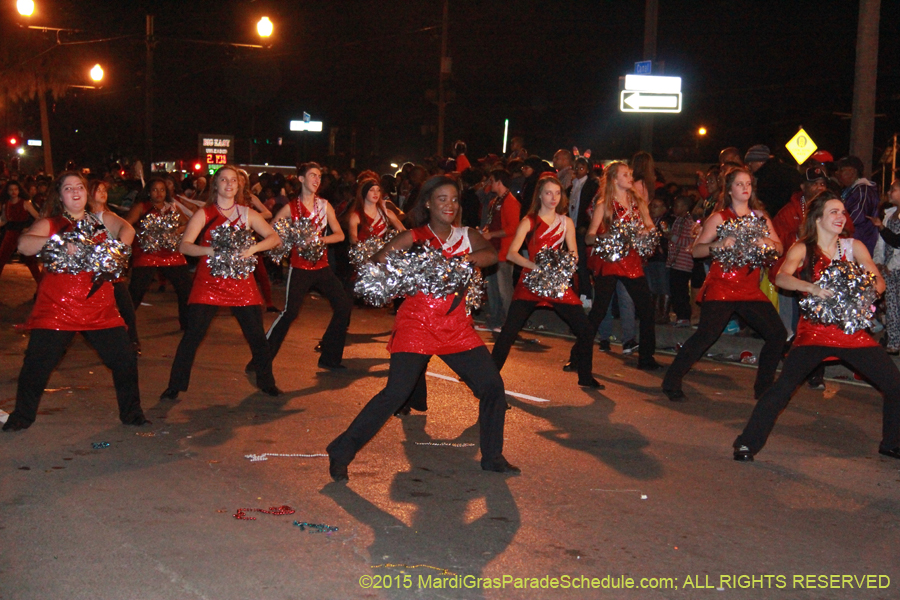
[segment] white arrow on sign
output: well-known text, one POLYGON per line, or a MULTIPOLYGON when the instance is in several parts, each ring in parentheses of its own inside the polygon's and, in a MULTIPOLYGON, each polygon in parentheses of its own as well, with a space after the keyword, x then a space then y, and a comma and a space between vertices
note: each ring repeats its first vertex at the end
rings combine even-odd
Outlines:
POLYGON ((624 112, 665 112, 676 113, 681 112, 682 93, 658 93, 631 91, 621 91, 620 102, 620 110, 624 112))

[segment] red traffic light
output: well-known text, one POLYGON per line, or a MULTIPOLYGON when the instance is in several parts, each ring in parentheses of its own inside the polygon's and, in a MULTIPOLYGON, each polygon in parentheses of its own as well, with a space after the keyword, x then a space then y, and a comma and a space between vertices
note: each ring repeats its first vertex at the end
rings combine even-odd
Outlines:
POLYGON ((202 170, 202 164, 198 162, 194 164, 194 169, 195 171, 199 171, 202 170))
POLYGON ((14 146, 18 143, 18 139, 14 136, 12 136, 8 138, 8 141, 9 145, 14 146))

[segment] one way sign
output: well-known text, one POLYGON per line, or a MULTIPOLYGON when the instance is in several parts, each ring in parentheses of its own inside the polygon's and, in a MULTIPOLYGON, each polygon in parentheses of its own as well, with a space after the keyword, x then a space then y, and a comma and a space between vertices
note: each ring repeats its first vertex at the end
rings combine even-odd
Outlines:
POLYGON ((645 112, 668 113, 680 113, 682 108, 682 96, 681 92, 652 92, 623 90, 620 95, 620 110, 623 112, 645 112))

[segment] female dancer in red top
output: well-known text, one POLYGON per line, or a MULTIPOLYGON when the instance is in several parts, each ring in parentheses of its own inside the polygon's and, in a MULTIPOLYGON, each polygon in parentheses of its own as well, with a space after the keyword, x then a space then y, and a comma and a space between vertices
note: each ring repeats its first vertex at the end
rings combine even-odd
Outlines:
MULTIPOLYGON (((115 236, 118 240, 133 247, 135 232, 134 228, 126 221, 111 211, 108 205, 108 184, 102 180, 94 180, 89 183, 88 192, 88 210, 106 224, 110 230, 110 223, 114 223, 118 232, 115 236)), ((140 356, 141 348, 136 327, 135 309, 131 299, 125 277, 124 276, 112 282, 116 304, 120 314, 124 320, 128 334, 135 352, 140 356)))
MULTIPOLYGON (((141 409, 136 356, 131 347, 124 323, 116 307, 112 285, 105 281, 95 291, 91 272, 73 274, 45 272, 40 282, 34 307, 26 325, 31 332, 23 366, 19 375, 15 408, 4 425, 3 431, 27 429, 34 422, 42 394, 52 372, 63 357, 73 337, 78 331, 97 352, 105 365, 112 371, 121 422, 127 425, 141 425, 149 423, 141 409)), ((88 199, 87 186, 83 177, 75 172, 64 172, 57 179, 44 208, 44 216, 20 236, 18 251, 27 256, 37 255, 52 235, 69 231, 82 219, 93 220, 101 231, 94 241, 102 241, 107 235, 118 236, 121 225, 108 214, 100 220, 85 210, 88 199)))
POLYGON ((277 396, 282 392, 276 387, 272 369, 272 360, 262 324, 262 298, 254 278, 236 279, 211 276, 207 258, 215 255, 211 243, 211 230, 222 225, 239 226, 254 230, 264 239, 244 251, 243 257, 249 257, 258 252, 273 248, 281 243, 279 236, 257 212, 242 204, 244 200, 236 167, 227 164, 219 169, 211 180, 207 205, 192 216, 183 235, 180 251, 186 255, 203 257, 197 268, 188 303, 187 327, 176 352, 167 389, 161 394, 161 399, 175 399, 181 391, 187 391, 195 355, 219 307, 229 306, 252 350, 252 361, 257 367, 257 386, 268 395, 277 396))
MULTIPOLYGON (((663 392, 673 401, 683 401, 682 380, 695 363, 720 336, 733 314, 739 315, 762 336, 765 342, 760 354, 754 390, 757 399, 773 384, 777 366, 782 356, 787 333, 776 309, 760 289, 761 268, 747 266, 726 272, 719 261, 714 260, 698 297, 698 302, 702 302, 698 329, 683 345, 667 372, 662 385, 663 392)), ((722 189, 724 210, 714 213, 706 220, 693 248, 694 258, 704 258, 710 255, 710 249, 728 247, 736 243, 733 238, 717 239, 717 227, 726 220, 753 214, 765 216, 771 236, 761 241, 775 248, 780 255, 783 248, 772 223, 753 194, 751 173, 745 167, 735 167, 726 172, 722 189)))
POLYGON ((578 382, 581 387, 600 389, 604 387, 592 377, 592 347, 593 337, 590 323, 583 310, 581 301, 569 286, 562 298, 547 299, 539 296, 529 290, 524 283, 524 276, 536 266, 533 260, 541 249, 565 247, 574 253, 577 263, 576 234, 573 220, 567 216, 568 200, 562 191, 561 182, 554 176, 542 176, 538 181, 529 211, 519 224, 507 254, 507 260, 522 267, 524 271, 515 289, 506 320, 492 352, 492 359, 501 371, 517 335, 537 307, 550 307, 565 320, 577 337, 575 355, 579 373, 578 382), (518 252, 529 235, 528 248, 529 261, 518 252))
MULTIPOLYGON (((388 419, 406 403, 423 374, 432 355, 439 355, 471 389, 479 401, 481 464, 483 470, 518 473, 519 469, 508 463, 502 454, 506 402, 503 382, 480 337, 475 333, 471 316, 467 315, 465 303, 454 294, 444 297, 436 297, 420 292, 408 298, 399 308, 388 348, 391 355, 387 386, 365 406, 346 431, 330 443, 327 449, 330 459, 329 472, 334 481, 347 481, 347 467, 359 451, 380 429, 388 419)), ((436 175, 423 184, 413 217, 416 227, 397 236, 372 258, 377 262, 384 262, 387 251, 408 249, 415 243, 424 243, 440 249, 446 257, 463 255, 478 268, 496 264, 497 254, 493 246, 474 230, 456 226, 460 212, 458 183, 450 178, 436 175)))
MULTIPOLYGON (((298 316, 304 298, 311 289, 315 289, 328 299, 334 314, 321 340, 321 355, 318 361, 318 367, 333 370, 339 370, 347 368, 341 364, 352 305, 340 281, 329 266, 326 250, 315 264, 301 257, 295 248, 291 250, 290 268, 287 281, 285 308, 275 320, 266 334, 273 359, 277 354, 292 323, 298 316)), ((275 216, 275 221, 285 218, 296 219, 304 216, 314 221, 324 244, 331 244, 343 241, 344 235, 333 209, 328 201, 316 195, 321 181, 321 170, 318 164, 309 161, 298 168, 298 177, 301 183, 300 197, 288 203, 275 216), (332 230, 331 235, 325 235, 326 226, 332 230)), ((247 368, 251 370, 255 367, 251 363, 247 368)))
MULTIPOLYGON (((900 459, 900 372, 882 347, 863 330, 848 335, 837 325, 812 324, 801 313, 792 347, 786 358, 779 378, 760 398, 745 429, 734 442, 734 460, 752 461, 754 455, 762 449, 780 414, 787 406, 793 394, 817 365, 830 356, 844 361, 866 378, 883 394, 883 429, 879 454, 900 459)), ((839 238, 848 218, 841 198, 826 190, 817 195, 809 204, 799 241, 790 248, 775 281, 778 287, 824 298, 834 294, 816 284, 823 269, 838 259, 857 263, 875 276, 877 293, 884 293, 885 283, 863 243, 857 240, 839 238)))
MULTIPOLYGON (((5 231, 0 244, 0 274, 15 252, 21 234, 39 215, 32 203, 23 193, 20 184, 16 181, 9 181, 0 196, 0 224, 3 224, 5 231)), ((40 283, 41 273, 37 261, 34 256, 23 256, 23 262, 28 268, 36 282, 40 283)))
MULTIPOLYGON (((144 250, 139 237, 138 242, 133 245, 133 265, 129 290, 134 308, 139 308, 145 294, 152 283, 158 269, 162 271, 167 280, 173 284, 177 295, 179 321, 181 330, 187 329, 187 306, 191 288, 191 275, 184 255, 176 249, 172 250, 159 250, 148 252, 144 250)), ((147 215, 163 215, 176 212, 183 226, 187 221, 187 217, 176 205, 170 195, 166 182, 161 178, 155 177, 150 179, 147 188, 147 199, 135 203, 125 219, 138 230, 138 237, 142 229, 141 220, 147 215)))
MULTIPOLYGON (((655 350, 655 327, 654 312, 649 289, 643 270, 642 259, 632 248, 622 260, 615 262, 606 261, 594 256, 589 259, 589 265, 594 275, 594 299, 589 316, 592 341, 606 313, 618 280, 622 283, 634 302, 636 315, 640 322, 639 358, 638 368, 642 370, 655 370, 661 367, 653 357, 655 350)), ((600 193, 595 202, 592 220, 585 237, 587 245, 592 246, 598 242, 598 234, 606 233, 614 220, 635 221, 647 229, 654 229, 655 225, 649 214, 648 205, 632 189, 633 179, 632 172, 626 163, 616 161, 608 165, 600 185, 600 193)), ((564 370, 573 370, 578 363, 574 346, 569 361, 564 370)))
POLYGON ((354 203, 347 221, 349 242, 353 244, 362 242, 373 236, 383 238, 390 227, 402 233, 406 229, 392 212, 386 208, 379 181, 371 179, 361 181, 354 203))

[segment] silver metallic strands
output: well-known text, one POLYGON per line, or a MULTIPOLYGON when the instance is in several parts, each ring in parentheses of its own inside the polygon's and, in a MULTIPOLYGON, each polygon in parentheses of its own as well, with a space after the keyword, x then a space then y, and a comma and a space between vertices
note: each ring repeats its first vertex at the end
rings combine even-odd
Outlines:
POLYGON ((574 255, 566 250, 544 247, 539 251, 534 259, 537 268, 525 274, 524 284, 532 292, 539 296, 550 299, 558 299, 563 297, 570 286, 570 281, 577 267, 577 262, 574 255))
POLYGON ((874 313, 874 303, 878 295, 875 286, 875 276, 856 263, 841 260, 833 262, 822 271, 816 284, 835 293, 830 299, 809 295, 799 301, 800 308, 811 322, 826 325, 836 325, 849 335, 872 326, 871 319, 874 313))
POLYGON ((730 272, 745 266, 756 267, 765 267, 773 263, 777 257, 777 252, 774 247, 760 242, 761 239, 769 237, 770 234, 765 217, 752 214, 728 220, 717 226, 717 239, 734 238, 736 243, 732 246, 727 248, 711 248, 710 253, 726 272, 730 272))
POLYGON ((160 214, 150 212, 141 219, 138 239, 141 249, 148 253, 154 253, 162 251, 174 251, 178 249, 182 237, 178 230, 180 226, 180 220, 178 212, 171 212, 160 214))
POLYGON ((210 232, 211 244, 215 254, 208 261, 210 273, 213 277, 236 279, 247 279, 255 269, 257 258, 252 256, 245 258, 240 255, 254 244, 254 232, 244 227, 238 226, 221 225, 210 232))

